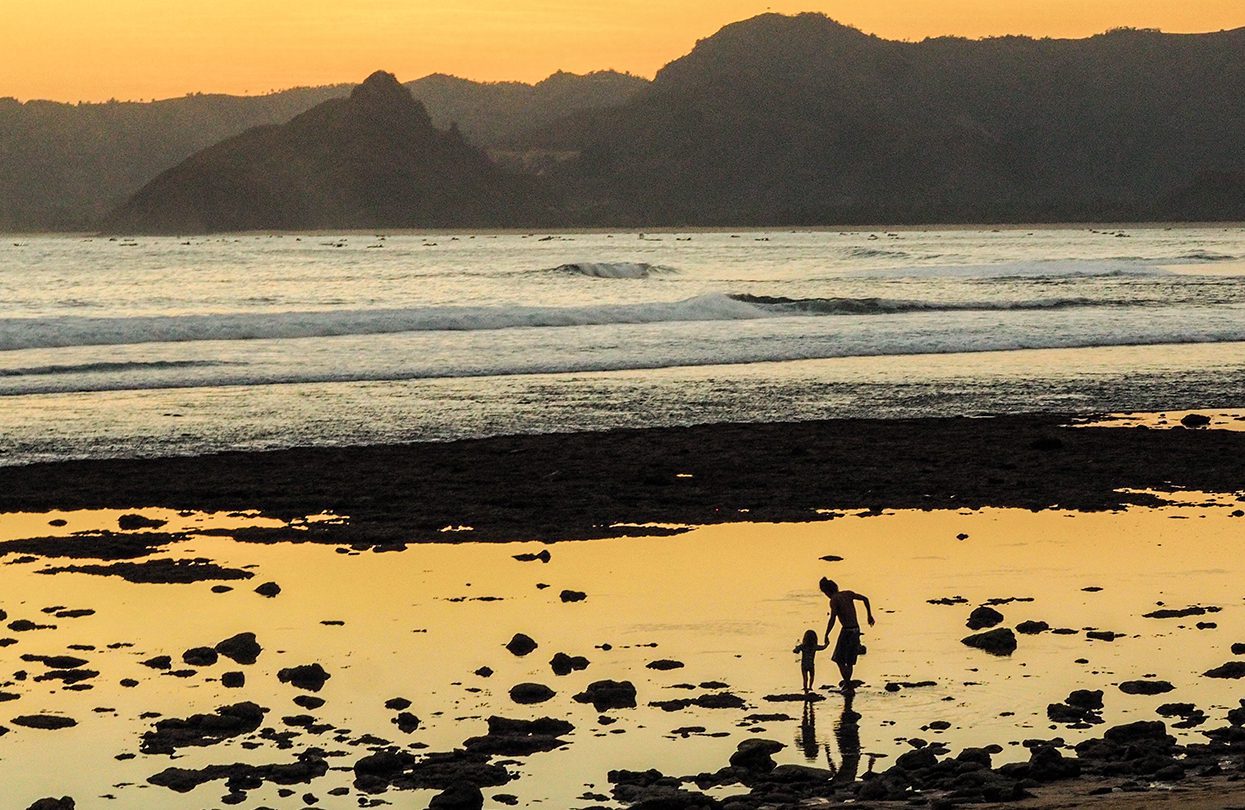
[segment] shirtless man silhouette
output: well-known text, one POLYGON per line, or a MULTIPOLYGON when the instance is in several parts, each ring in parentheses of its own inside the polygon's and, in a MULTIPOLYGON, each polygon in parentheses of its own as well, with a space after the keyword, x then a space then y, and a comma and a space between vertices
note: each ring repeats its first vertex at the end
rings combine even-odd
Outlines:
POLYGON ((861 630, 855 604, 857 600, 865 605, 867 620, 872 627, 875 623, 869 599, 865 596, 851 591, 841 590, 834 581, 824 577, 820 580, 819 587, 829 600, 830 605, 828 621, 822 643, 828 644, 830 635, 836 621, 842 626, 832 654, 832 659, 838 666, 842 678, 840 686, 847 691, 853 690, 855 685, 852 679, 853 670, 859 654, 861 630))

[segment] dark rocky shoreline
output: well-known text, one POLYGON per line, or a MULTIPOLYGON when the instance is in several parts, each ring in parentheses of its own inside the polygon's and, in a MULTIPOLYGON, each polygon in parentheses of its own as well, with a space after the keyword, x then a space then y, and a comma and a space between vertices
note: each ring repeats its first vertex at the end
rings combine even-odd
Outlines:
POLYGON ((64 462, 0 468, 0 512, 155 507, 215 511, 254 509, 289 520, 326 511, 349 517, 347 524, 315 524, 306 531, 256 529, 232 534, 243 540, 390 544, 412 542, 592 539, 638 533, 632 524, 708 524, 737 521, 805 521, 825 519, 827 509, 1019 507, 1029 509, 1111 510, 1155 499, 1121 490, 1195 490, 1237 492, 1245 479, 1245 433, 1213 430, 1067 427, 1072 415, 1044 414, 976 418, 824 421, 783 424, 730 424, 550 435, 525 435, 441 443, 229 453, 189 458, 64 462), (449 526, 470 526, 470 531, 442 532, 449 526))

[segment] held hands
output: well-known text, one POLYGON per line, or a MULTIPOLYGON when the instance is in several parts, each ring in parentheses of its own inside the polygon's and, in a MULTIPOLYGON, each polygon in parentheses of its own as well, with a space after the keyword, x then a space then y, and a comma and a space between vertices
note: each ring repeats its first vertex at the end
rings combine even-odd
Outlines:
POLYGON ((871 615, 870 614, 867 618, 868 623, 870 626, 874 626, 876 622, 873 616, 871 615))

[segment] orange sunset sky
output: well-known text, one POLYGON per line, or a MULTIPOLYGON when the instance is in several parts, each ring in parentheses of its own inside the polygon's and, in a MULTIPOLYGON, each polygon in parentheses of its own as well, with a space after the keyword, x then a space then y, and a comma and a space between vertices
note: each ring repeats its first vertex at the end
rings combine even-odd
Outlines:
POLYGON ((724 24, 766 12, 818 11, 886 38, 911 39, 947 34, 975 37, 1012 33, 1059 37, 1083 37, 1117 26, 1154 27, 1173 32, 1200 32, 1245 26, 1245 0, 842 0, 838 2, 752 2, 745 0, 355 0, 348 2, 307 0, 0 0, 0 96, 65 100, 145 99, 177 96, 193 91, 253 94, 295 86, 359 81, 374 69, 389 69, 405 81, 436 71, 482 80, 537 80, 558 69, 579 72, 611 68, 648 76, 724 24))

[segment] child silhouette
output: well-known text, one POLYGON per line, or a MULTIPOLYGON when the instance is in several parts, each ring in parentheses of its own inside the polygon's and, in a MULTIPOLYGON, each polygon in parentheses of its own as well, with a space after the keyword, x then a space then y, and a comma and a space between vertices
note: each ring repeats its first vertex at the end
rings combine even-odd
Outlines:
POLYGON ((815 674, 815 653, 829 648, 827 643, 819 644, 816 631, 809 628, 804 634, 802 641, 792 651, 801 654, 801 665, 803 689, 806 693, 812 691, 815 674))

